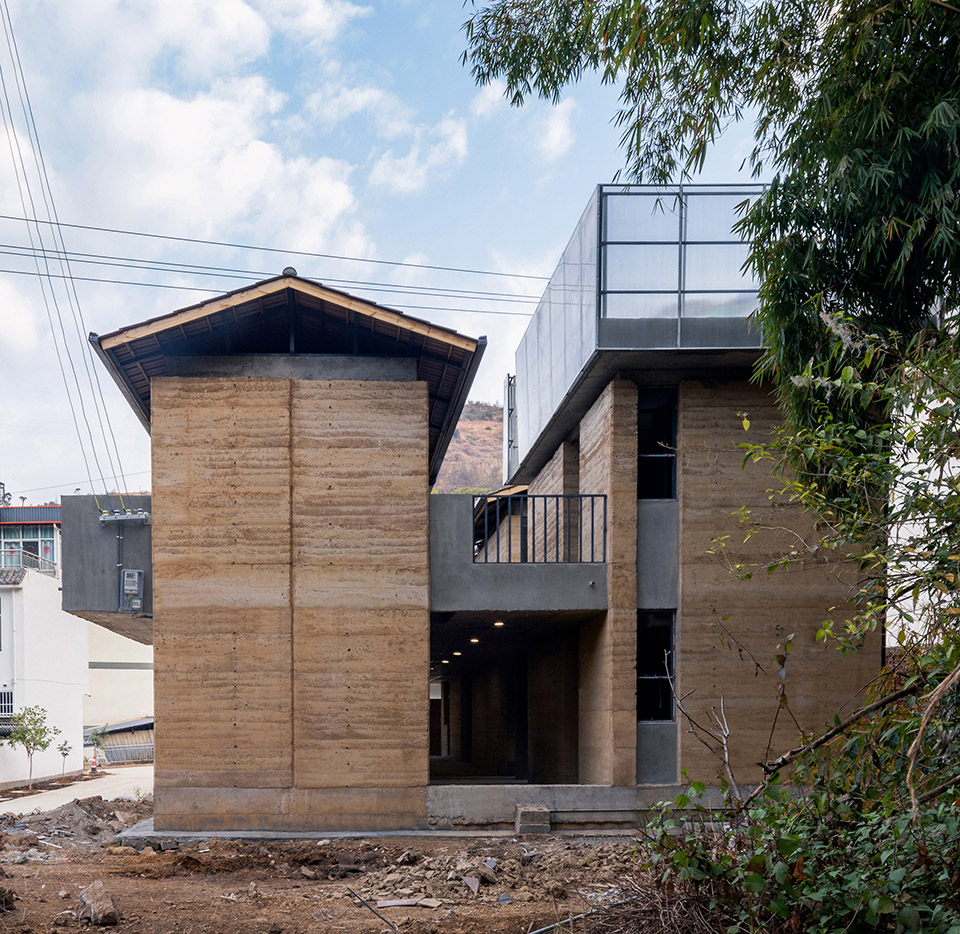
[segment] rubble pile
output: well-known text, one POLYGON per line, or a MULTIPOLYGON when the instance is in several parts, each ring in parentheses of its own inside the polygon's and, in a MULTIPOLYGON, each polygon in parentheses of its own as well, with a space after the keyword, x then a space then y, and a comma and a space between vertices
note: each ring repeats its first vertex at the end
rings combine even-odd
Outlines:
POLYGON ((512 841, 473 846, 460 853, 420 855, 414 850, 406 850, 389 866, 366 873, 351 886, 362 897, 378 904, 400 900, 409 905, 428 907, 471 901, 505 904, 555 899, 561 901, 574 896, 591 901, 608 900, 619 878, 636 864, 636 844, 624 842, 597 844, 546 839, 533 845, 512 841))
POLYGON ((61 858, 69 851, 78 847, 110 841, 124 829, 152 815, 152 797, 148 795, 139 800, 122 798, 107 802, 97 795, 80 799, 47 812, 23 815, 0 815, 0 862, 13 863, 33 862, 61 858))

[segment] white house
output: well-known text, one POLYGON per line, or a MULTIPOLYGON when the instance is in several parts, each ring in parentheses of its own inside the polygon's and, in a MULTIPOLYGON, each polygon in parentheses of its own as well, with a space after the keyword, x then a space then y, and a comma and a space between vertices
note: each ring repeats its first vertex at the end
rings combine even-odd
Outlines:
MULTIPOLYGON (((48 749, 34 755, 33 779, 59 776, 64 766, 67 772, 79 772, 82 767, 83 698, 87 690, 87 624, 62 611, 60 604, 60 579, 55 567, 0 567, 0 737, 9 734, 11 714, 25 707, 39 706, 47 710, 47 723, 58 728, 60 733, 48 749), (65 762, 55 746, 64 739, 73 747, 65 762)), ((0 749, 0 788, 22 784, 28 776, 27 758, 23 748, 11 748, 5 744, 0 749)), ((34 552, 22 552, 21 564, 39 564, 30 557, 34 552)), ((4 554, 6 565, 13 563, 11 554, 4 554)))

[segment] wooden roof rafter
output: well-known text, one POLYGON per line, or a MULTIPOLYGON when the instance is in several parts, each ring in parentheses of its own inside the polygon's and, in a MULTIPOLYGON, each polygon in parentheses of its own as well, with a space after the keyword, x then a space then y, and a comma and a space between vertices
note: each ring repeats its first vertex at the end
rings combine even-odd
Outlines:
POLYGON ((396 356, 391 347, 404 350, 400 356, 417 358, 417 376, 428 384, 431 483, 435 478, 486 345, 485 338, 472 339, 457 332, 295 276, 280 276, 103 336, 89 335, 92 344, 149 433, 150 429, 150 379, 167 373, 165 357, 194 353, 203 355, 241 353, 342 353, 349 346, 355 354, 396 356), (296 348, 287 340, 281 349, 278 337, 282 329, 287 336, 295 320, 296 348), (234 347, 234 338, 240 346, 254 347, 243 351, 234 347), (303 335, 308 351, 299 350, 303 335))

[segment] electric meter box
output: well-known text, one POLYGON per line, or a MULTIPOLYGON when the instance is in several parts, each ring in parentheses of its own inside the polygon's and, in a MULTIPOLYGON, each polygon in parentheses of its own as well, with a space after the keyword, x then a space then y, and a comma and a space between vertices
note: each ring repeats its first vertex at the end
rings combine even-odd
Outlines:
POLYGON ((120 589, 120 612, 141 612, 143 605, 144 570, 123 568, 121 572, 120 589))

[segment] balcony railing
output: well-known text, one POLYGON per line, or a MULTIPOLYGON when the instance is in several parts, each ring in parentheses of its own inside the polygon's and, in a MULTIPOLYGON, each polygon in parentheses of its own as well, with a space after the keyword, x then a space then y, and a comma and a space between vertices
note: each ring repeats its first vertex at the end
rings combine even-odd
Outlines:
POLYGON ((0 691, 0 720, 8 720, 14 715, 14 696, 12 691, 0 691))
POLYGON ((126 744, 108 744, 101 749, 106 764, 114 764, 134 762, 149 762, 154 760, 154 743, 126 744))
POLYGON ((40 571, 44 573, 55 574, 57 569, 56 562, 13 544, 4 544, 0 553, 0 567, 9 568, 26 568, 40 571))
POLYGON ((474 563, 597 563, 606 561, 606 535, 607 525, 606 496, 598 494, 546 495, 520 493, 508 495, 486 495, 474 497, 474 563))

